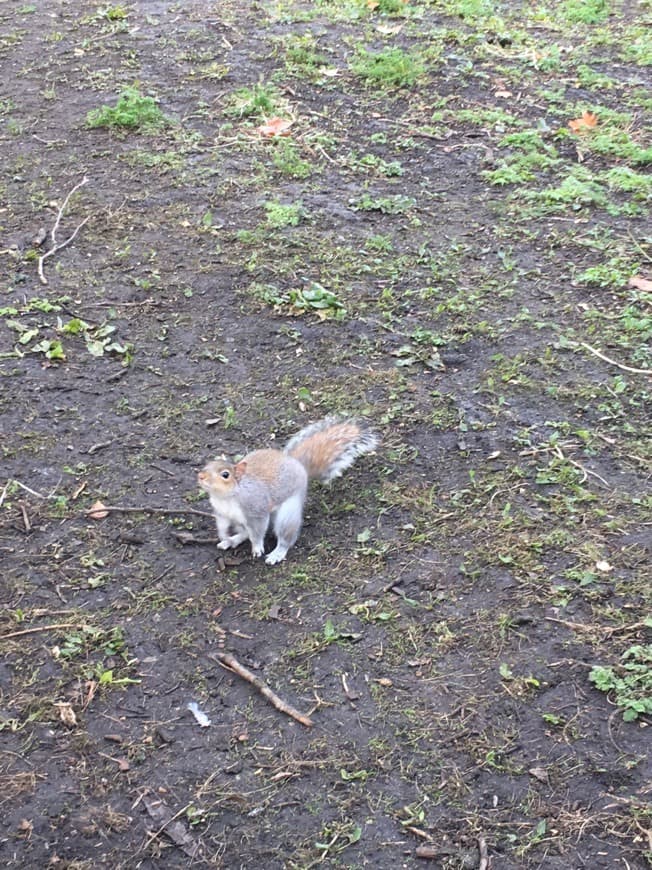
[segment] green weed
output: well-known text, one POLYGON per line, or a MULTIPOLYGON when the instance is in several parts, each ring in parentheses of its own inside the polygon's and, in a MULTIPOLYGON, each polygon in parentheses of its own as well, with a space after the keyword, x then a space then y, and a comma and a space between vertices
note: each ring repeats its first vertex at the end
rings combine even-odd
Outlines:
POLYGON ((251 117, 258 118, 278 114, 281 101, 278 92, 274 85, 259 83, 251 87, 246 86, 236 90, 231 96, 225 111, 226 116, 235 116, 239 118, 251 117))
POLYGON ((307 178, 313 171, 312 165, 301 157, 297 146, 292 142, 286 139, 280 139, 275 142, 275 147, 272 156, 272 162, 276 169, 283 174, 293 178, 302 179, 307 178))
POLYGON ((379 52, 373 52, 361 47, 350 65, 353 72, 368 84, 382 88, 412 87, 425 72, 425 65, 421 57, 407 52, 399 48, 387 48, 379 52))
POLYGON ((611 10, 611 3, 607 0, 565 0, 560 6, 560 11, 565 20, 572 24, 595 24, 603 22, 608 17, 611 10))
POLYGON ((361 211, 378 211, 384 214, 401 214, 406 212, 415 206, 416 202, 414 198, 402 195, 393 195, 381 197, 375 197, 368 193, 366 193, 353 203, 353 209, 361 211))
POLYGON ((137 130, 145 132, 158 129, 168 123, 168 119, 163 115, 156 101, 153 97, 143 95, 135 86, 123 90, 114 107, 106 106, 89 111, 86 117, 86 125, 91 128, 104 127, 115 129, 137 130))
POLYGON ((624 652, 619 665, 611 666, 594 666, 589 674, 589 680, 601 691, 613 694, 617 706, 623 711, 623 721, 634 721, 642 714, 652 714, 652 644, 632 646, 624 652))
POLYGON ((282 204, 278 202, 271 201, 265 203, 266 217, 266 223, 269 228, 278 229, 290 226, 298 226, 305 213, 301 202, 286 204, 282 204))

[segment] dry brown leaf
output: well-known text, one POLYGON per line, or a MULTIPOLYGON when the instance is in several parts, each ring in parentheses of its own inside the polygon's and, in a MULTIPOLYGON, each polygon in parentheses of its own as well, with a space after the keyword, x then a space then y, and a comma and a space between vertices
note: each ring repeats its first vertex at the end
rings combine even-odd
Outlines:
POLYGON ((631 276, 628 282, 628 286, 635 288, 644 292, 652 292, 652 280, 645 278, 640 275, 631 276))
POLYGON ((547 772, 544 768, 538 767, 534 767, 529 769, 528 773, 533 777, 541 782, 547 783, 549 778, 547 772))
POLYGON ((109 514, 109 510, 106 510, 106 506, 98 499, 91 507, 87 512, 87 516, 92 519, 99 520, 106 518, 109 514))
POLYGON ((256 128, 256 132, 261 136, 271 138, 282 136, 289 135, 289 129, 294 122, 291 119, 278 117, 273 117, 264 124, 256 128))
POLYGON ((64 725, 71 728, 76 727, 77 723, 76 715, 72 706, 69 702, 58 702, 53 705, 58 709, 60 719, 64 725))
POLYGON ((584 111, 582 116, 573 120, 569 121, 568 125, 572 132, 577 134, 585 132, 589 129, 596 127, 598 119, 596 115, 588 111, 584 111))

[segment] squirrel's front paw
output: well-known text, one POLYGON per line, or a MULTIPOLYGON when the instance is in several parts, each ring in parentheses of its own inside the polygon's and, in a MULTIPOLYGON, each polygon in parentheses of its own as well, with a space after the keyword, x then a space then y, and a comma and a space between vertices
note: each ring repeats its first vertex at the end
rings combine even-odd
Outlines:
POLYGON ((223 550, 227 550, 233 546, 231 537, 226 539, 222 540, 217 544, 217 548, 223 550))
POLYGON ((258 558, 264 555, 264 549, 262 545, 258 546, 256 546, 252 544, 252 555, 254 558, 258 558))

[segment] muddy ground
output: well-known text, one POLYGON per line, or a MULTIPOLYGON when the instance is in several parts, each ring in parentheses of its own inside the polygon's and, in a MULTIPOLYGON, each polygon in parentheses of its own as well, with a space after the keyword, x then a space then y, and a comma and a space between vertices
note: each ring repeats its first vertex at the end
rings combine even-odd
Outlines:
POLYGON ((109 868, 238 867, 644 868, 652 854, 649 763, 649 398, 652 253, 649 244, 649 3, 357 2, 20 3, 0 2, 1 283, 0 288, 1 558, 0 853, 4 867, 109 868), (303 426, 331 412, 361 416, 380 433, 383 445, 328 489, 312 489, 302 536, 280 567, 250 560, 248 545, 218 556, 208 504, 196 486, 196 471, 211 457, 281 443, 303 426), (216 657, 225 650, 314 723, 310 728, 280 711, 216 657), (213 723, 202 728, 186 706, 193 700, 213 723), (97 500, 113 509, 102 519, 87 516, 97 500))

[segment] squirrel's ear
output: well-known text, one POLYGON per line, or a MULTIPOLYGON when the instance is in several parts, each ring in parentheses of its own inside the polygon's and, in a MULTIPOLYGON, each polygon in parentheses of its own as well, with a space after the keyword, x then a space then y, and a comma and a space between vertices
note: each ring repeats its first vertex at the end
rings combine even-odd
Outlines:
POLYGON ((239 482, 245 474, 247 466, 247 462, 243 459, 234 466, 234 475, 237 481, 239 482))

